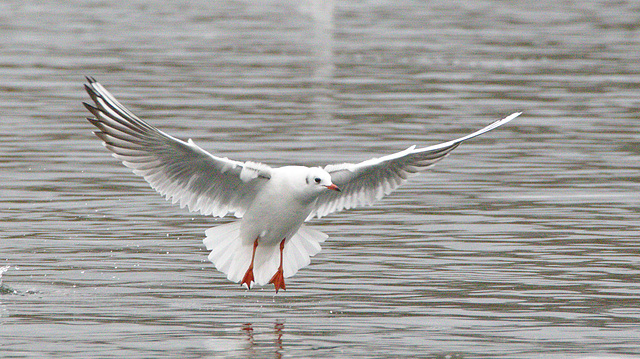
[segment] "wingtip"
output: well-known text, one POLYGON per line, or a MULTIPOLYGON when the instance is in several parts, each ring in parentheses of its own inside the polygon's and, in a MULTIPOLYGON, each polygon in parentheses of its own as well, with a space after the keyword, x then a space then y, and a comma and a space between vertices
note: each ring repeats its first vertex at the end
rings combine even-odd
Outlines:
POLYGON ((92 114, 97 118, 99 118, 100 110, 96 107, 88 103, 84 102, 83 103, 84 107, 92 114))
POLYGON ((508 117, 510 120, 514 119, 523 114, 523 112, 519 111, 521 112, 515 112, 508 116, 508 117))
POLYGON ((93 83, 85 84, 84 85, 85 90, 90 96, 95 102, 95 98, 100 97, 100 96, 93 86, 95 82, 91 82, 93 83))
POLYGON ((92 109, 96 109, 94 108, 96 107, 86 102, 82 102, 82 103, 85 107, 86 108, 90 111, 92 112, 92 109))
POLYGON ((495 123, 497 126, 496 127, 500 126, 509 122, 516 118, 522 114, 522 112, 515 112, 502 119, 495 122, 495 123))
POLYGON ((89 122, 95 126, 99 128, 101 128, 102 124, 101 123, 98 119, 89 117, 84 118, 89 122))

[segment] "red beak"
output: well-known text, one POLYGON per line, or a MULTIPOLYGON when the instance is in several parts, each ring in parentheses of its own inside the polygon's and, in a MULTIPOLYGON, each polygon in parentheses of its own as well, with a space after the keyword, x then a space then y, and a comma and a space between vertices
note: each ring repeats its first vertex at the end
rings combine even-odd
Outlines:
POLYGON ((341 192, 341 189, 337 186, 335 184, 331 184, 331 185, 325 187, 331 190, 338 191, 336 192, 341 192))

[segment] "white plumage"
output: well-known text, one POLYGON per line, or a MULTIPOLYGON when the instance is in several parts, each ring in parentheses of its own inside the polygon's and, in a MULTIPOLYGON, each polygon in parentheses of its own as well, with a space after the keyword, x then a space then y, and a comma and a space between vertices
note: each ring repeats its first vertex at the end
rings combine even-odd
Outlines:
POLYGON ((290 166, 275 168, 259 163, 236 161, 212 155, 198 146, 190 139, 185 142, 161 131, 143 121, 122 105, 99 83, 89 77, 85 88, 96 105, 84 104, 95 117, 87 119, 100 130, 95 133, 118 160, 149 182, 152 187, 169 200, 194 212, 221 217, 231 213, 242 220, 208 229, 204 243, 211 252, 209 258, 219 270, 225 273, 229 280, 247 285, 274 283, 276 290, 285 289, 284 279, 293 275, 301 268, 309 264, 311 257, 320 251, 320 244, 327 238, 325 234, 304 226, 304 222, 314 217, 323 217, 333 212, 370 204, 390 193, 412 176, 426 169, 446 156, 462 142, 492 130, 516 118, 521 113, 515 113, 462 138, 423 148, 410 147, 403 151, 354 164, 349 163, 328 165, 323 168, 317 167, 290 166))

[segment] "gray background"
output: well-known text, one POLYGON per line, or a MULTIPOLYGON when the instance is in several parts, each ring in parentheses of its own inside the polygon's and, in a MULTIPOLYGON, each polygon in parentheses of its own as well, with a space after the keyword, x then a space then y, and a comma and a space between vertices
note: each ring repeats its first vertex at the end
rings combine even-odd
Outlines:
POLYGON ((0 356, 12 358, 304 357, 555 358, 640 356, 639 158, 640 9, 636 2, 614 1, 301 1, 134 1, 127 3, 72 1, 5 1, 0 4, 0 266, 6 266, 0 298, 0 356), (202 240, 206 228, 229 221, 200 216, 170 205, 105 151, 85 119, 83 75, 95 76, 126 105, 152 124, 182 139, 189 138, 217 155, 278 166, 292 163, 311 165, 364 160, 415 145, 427 145, 461 136, 517 110, 525 113, 509 125, 461 146, 447 159, 374 206, 332 215, 310 224, 331 236, 311 264, 287 281, 288 290, 275 296, 271 286, 249 292, 230 282, 209 263, 202 240))

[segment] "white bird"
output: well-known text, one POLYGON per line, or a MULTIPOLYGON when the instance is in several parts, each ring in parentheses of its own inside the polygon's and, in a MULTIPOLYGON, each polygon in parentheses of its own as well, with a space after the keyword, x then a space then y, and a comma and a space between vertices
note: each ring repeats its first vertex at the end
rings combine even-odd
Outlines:
POLYGON ((86 119, 100 130, 93 133, 103 140, 103 145, 136 174, 141 176, 160 194, 194 212, 221 217, 231 213, 241 220, 208 229, 203 241, 210 253, 208 259, 232 281, 250 288, 254 285, 274 284, 276 293, 281 289, 286 289, 284 279, 292 276, 301 268, 310 263, 310 258, 321 250, 320 244, 328 238, 326 234, 302 225, 313 217, 320 218, 333 212, 370 204, 393 191, 410 177, 423 171, 446 156, 462 142, 485 133, 507 123, 522 113, 514 113, 475 132, 458 139, 423 148, 410 147, 403 151, 357 163, 330 164, 324 167, 287 166, 276 168, 259 163, 236 161, 210 154, 195 144, 192 140, 182 141, 144 122, 121 104, 95 79, 88 77, 85 88, 95 105, 83 104, 96 117, 86 119))

